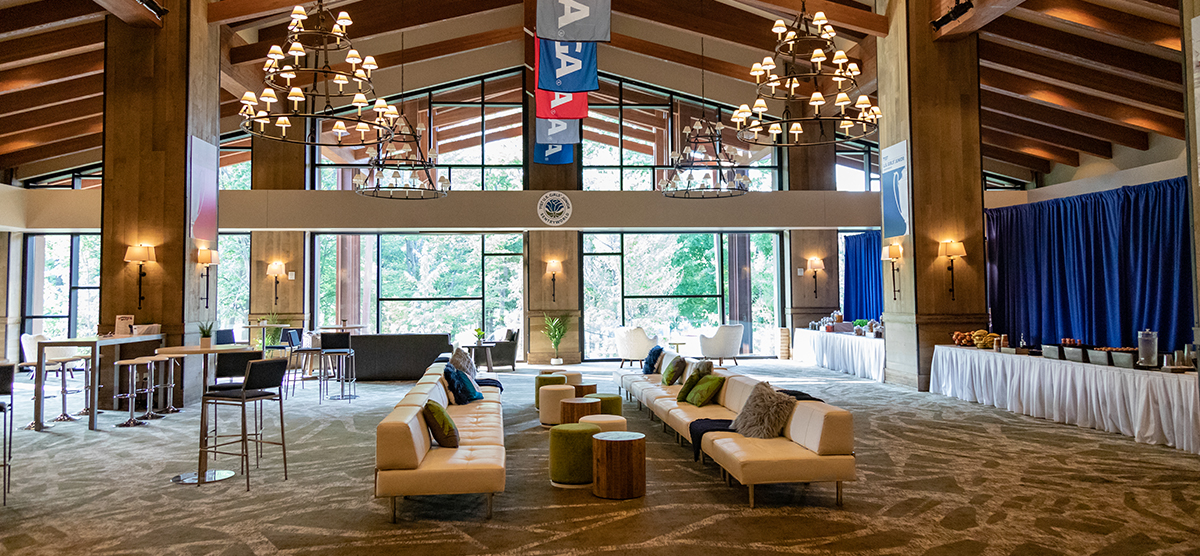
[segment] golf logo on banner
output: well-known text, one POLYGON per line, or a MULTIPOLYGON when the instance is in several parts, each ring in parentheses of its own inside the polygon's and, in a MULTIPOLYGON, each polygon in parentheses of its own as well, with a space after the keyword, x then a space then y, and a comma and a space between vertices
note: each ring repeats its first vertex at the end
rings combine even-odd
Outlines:
POLYGON ((552 165, 561 165, 574 163, 574 149, 572 145, 550 144, 536 144, 534 152, 534 162, 539 164, 552 165))
POLYGON ((585 92, 599 89, 598 76, 596 43, 588 42, 562 42, 547 40, 539 40, 539 60, 537 88, 548 91, 563 92, 585 92))
POLYGON ((536 117, 551 119, 582 119, 588 116, 587 93, 567 93, 548 91, 535 89, 536 117))
POLYGON ((611 0, 538 0, 536 25, 539 37, 552 40, 567 41, 610 42, 611 0))
POLYGON ((536 124, 535 143, 547 145, 552 144, 575 144, 581 141, 580 120, 565 120, 536 118, 536 124))

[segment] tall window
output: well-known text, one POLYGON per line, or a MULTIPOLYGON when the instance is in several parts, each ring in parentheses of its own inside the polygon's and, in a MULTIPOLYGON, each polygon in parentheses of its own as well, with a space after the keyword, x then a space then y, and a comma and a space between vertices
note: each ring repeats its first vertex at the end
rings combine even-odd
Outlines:
POLYGON ((836 186, 838 191, 880 191, 880 184, 878 147, 876 143, 864 141, 856 141, 837 145, 836 150, 836 186))
POLYGON ((58 339, 96 334, 99 320, 100 235, 45 234, 25 236, 25 290, 23 331, 30 334, 43 334, 48 337, 58 339))
MULTIPOLYGON (((423 147, 427 154, 436 154, 437 172, 435 178, 445 175, 451 182, 453 190, 523 190, 524 118, 522 108, 524 71, 508 71, 422 91, 406 93, 403 98, 388 98, 389 103, 400 105, 412 125, 423 127, 423 147)), ((352 177, 359 172, 370 173, 371 149, 347 147, 318 147, 316 187, 323 190, 352 189, 352 177)), ((332 123, 322 124, 321 132, 333 140, 332 123)))
POLYGON ((242 132, 229 137, 222 138, 220 149, 220 165, 218 177, 219 190, 251 190, 251 173, 252 163, 251 138, 242 132))
POLYGON ((347 323, 364 325, 367 333, 445 333, 460 342, 473 341, 475 328, 483 328, 487 334, 504 329, 523 329, 523 238, 521 234, 390 234, 368 235, 320 234, 314 237, 317 286, 314 290, 315 327, 347 323))
POLYGON ((217 329, 234 329, 243 340, 247 337, 239 330, 248 322, 249 308, 250 263, 250 234, 220 234, 218 244, 220 263, 216 268, 217 280, 216 298, 217 308, 217 329))
POLYGON ((582 166, 583 190, 600 190, 648 191, 669 175, 671 167, 670 153, 682 150, 684 146, 680 130, 685 126, 691 126, 703 117, 712 120, 720 119, 726 126, 721 143, 751 157, 751 163, 737 170, 749 176, 754 191, 771 191, 779 188, 779 156, 777 148, 750 145, 737 139, 734 124, 729 120, 732 110, 712 103, 702 104, 698 99, 609 76, 600 79, 600 89, 589 93, 589 113, 583 124, 582 151, 582 166))
POLYGON ((742 323, 745 327, 743 353, 768 355, 775 354, 775 329, 780 323, 778 233, 736 234, 699 233, 679 234, 655 233, 633 234, 584 233, 583 238, 585 356, 589 359, 615 357, 614 329, 619 326, 640 326, 664 340, 690 338, 702 333, 709 334, 719 324, 742 323))

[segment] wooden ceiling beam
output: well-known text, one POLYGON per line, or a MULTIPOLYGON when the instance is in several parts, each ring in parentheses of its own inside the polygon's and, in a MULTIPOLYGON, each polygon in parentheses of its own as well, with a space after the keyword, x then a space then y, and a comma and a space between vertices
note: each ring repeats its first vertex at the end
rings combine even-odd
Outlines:
POLYGON ((1171 25, 1180 26, 1179 0, 1090 0, 1092 3, 1103 6, 1125 13, 1171 25))
MULTIPOLYGON (((952 21, 934 32, 934 40, 956 40, 966 37, 1007 13, 1022 2, 1022 0, 975 0, 974 7, 963 16, 956 20, 952 21)), ((957 3, 953 0, 933 0, 928 20, 935 21, 947 14, 957 3)))
POLYGON ((0 118, 0 136, 5 136, 57 125, 71 121, 99 115, 103 113, 104 103, 102 96, 95 96, 55 106, 13 114, 7 114, 0 118))
POLYGON ((247 92, 254 92, 257 96, 263 89, 265 72, 260 65, 233 65, 230 61, 230 52, 233 47, 246 45, 248 43, 227 25, 221 25, 220 30, 221 35, 220 44, 220 84, 222 91, 227 93, 239 99, 247 92))
MULTIPOLYGON (((888 16, 874 13, 867 5, 835 2, 827 0, 746 0, 747 5, 768 6, 782 9, 793 16, 799 13, 802 6, 807 8, 809 15, 821 10, 838 33, 844 29, 876 37, 887 37, 890 26, 888 16)), ((769 31, 769 25, 762 30, 769 31)), ((750 29, 758 32, 757 28, 750 29)))
POLYGON ((1024 98, 1037 102, 1058 107, 1078 114, 1091 116, 1131 128, 1154 132, 1181 140, 1185 139, 1185 120, 1080 93, 1069 88, 1047 84, 1024 77, 984 67, 979 72, 981 89, 1024 98))
MULTIPOLYGON (((620 144, 617 137, 601 133, 584 127, 582 135, 583 140, 597 142, 615 148, 619 148, 620 144)), ((652 148, 648 145, 630 142, 625 144, 625 148, 643 154, 650 156, 656 156, 652 148)))
POLYGON ((1102 120, 1070 112, 1051 106, 983 89, 980 94, 981 105, 983 109, 1003 113, 1019 119, 1047 126, 1144 151, 1149 149, 1149 138, 1146 132, 1131 129, 1102 120))
POLYGON ((60 157, 95 148, 101 147, 103 142, 103 133, 97 133, 67 140, 44 144, 4 155, 0 155, 0 169, 17 167, 34 162, 60 157))
POLYGON ((1180 92, 1128 79, 1122 76, 1109 74, 1100 75, 1095 71, 1067 62, 1029 53, 1008 46, 981 40, 977 46, 981 67, 999 70, 1058 86, 1073 89, 1086 94, 1179 118, 1184 117, 1184 95, 1180 92))
POLYGON ((20 37, 4 42, 0 54, 0 71, 80 54, 102 49, 105 37, 104 23, 99 21, 64 29, 20 37))
POLYGON ((208 20, 210 24, 228 24, 271 15, 290 12, 296 4, 296 0, 222 0, 208 4, 208 20))
POLYGON ((985 129, 990 129, 1045 142, 1073 150, 1083 152, 1106 159, 1111 159, 1113 155, 1112 143, 1030 121, 1019 119, 1000 112, 996 112, 985 108, 980 114, 981 126, 985 129))
POLYGON ((1080 158, 1078 152, 1042 141, 986 128, 981 131, 981 139, 983 144, 990 145, 1071 166, 1078 167, 1080 163, 1080 158))
POLYGON ((1067 23, 1078 34, 1082 34, 1107 42, 1120 42, 1129 46, 1133 43, 1151 44, 1168 51, 1162 54, 1181 53, 1181 32, 1178 25, 1169 25, 1080 0, 1024 0, 1011 14, 1018 19, 1043 23, 1054 21, 1067 23))
POLYGON ((709 72, 739 80, 754 83, 753 79, 749 74, 748 67, 706 56, 702 56, 696 52, 681 50, 666 46, 653 42, 613 32, 608 46, 665 61, 697 69, 703 69, 709 72))
POLYGON ((70 80, 89 75, 102 74, 104 67, 104 51, 94 51, 69 57, 16 68, 0 72, 0 93, 10 93, 70 80))
POLYGON ((987 144, 981 145, 981 153, 984 158, 988 158, 1011 164, 1025 168, 1044 174, 1048 174, 1052 169, 1052 163, 1046 160, 1030 155, 987 144))
POLYGON ((149 8, 137 0, 92 0, 97 4, 104 8, 125 23, 135 28, 162 28, 163 23, 161 18, 149 8))
POLYGON ((1002 16, 981 30, 980 37, 984 39, 1038 55, 1076 64, 1088 69, 1110 73, 1177 91, 1183 92, 1182 75, 1182 65, 1178 62, 1163 59, 1051 28, 1022 21, 1009 16, 1002 16))
POLYGON ((237 164, 252 161, 252 151, 224 151, 220 153, 219 162, 219 166, 223 168, 237 164))
POLYGON ((777 37, 769 31, 774 21, 719 2, 707 2, 701 11, 692 0, 612 0, 613 11, 636 18, 684 30, 692 33, 767 52, 774 52, 777 37))
POLYGON ((104 76, 100 73, 66 81, 0 95, 0 106, 4 106, 4 114, 9 115, 85 98, 103 95, 104 87, 104 76))
POLYGON ((97 133, 103 133, 103 115, 94 115, 86 118, 56 125, 52 127, 43 127, 32 131, 6 136, 0 139, 0 156, 35 147, 39 145, 60 141, 97 133))
POLYGON ((41 0, 41 1, 0 9, 0 41, 6 40, 29 34, 37 34, 52 30, 103 20, 106 10, 91 0, 41 0))

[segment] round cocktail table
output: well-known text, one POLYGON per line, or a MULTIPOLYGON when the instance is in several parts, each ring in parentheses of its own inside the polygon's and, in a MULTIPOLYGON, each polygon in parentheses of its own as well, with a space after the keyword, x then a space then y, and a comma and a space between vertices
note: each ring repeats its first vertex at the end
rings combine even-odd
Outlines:
POLYGON ((601 403, 599 399, 578 397, 564 399, 560 401, 560 419, 563 424, 578 423, 579 418, 588 415, 595 415, 601 413, 601 403))

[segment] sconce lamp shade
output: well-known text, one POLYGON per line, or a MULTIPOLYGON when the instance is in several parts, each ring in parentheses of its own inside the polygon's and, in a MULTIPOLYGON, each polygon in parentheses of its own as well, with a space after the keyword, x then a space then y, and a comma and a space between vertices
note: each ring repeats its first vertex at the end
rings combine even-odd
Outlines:
POLYGON ((561 262, 557 260, 550 260, 547 264, 546 273, 558 273, 563 272, 563 267, 561 262))
POLYGON ((901 246, 898 244, 891 244, 883 247, 881 258, 882 261, 894 261, 901 258, 901 246))
POLYGON ((269 264, 266 272, 267 276, 272 276, 276 277, 283 276, 286 274, 285 266, 283 262, 276 261, 269 264))
POLYGON ((199 248, 197 255, 197 263, 205 265, 215 265, 219 264, 219 252, 205 248, 199 248))
POLYGON ((939 244, 939 250, 938 255, 952 258, 965 256, 965 252, 964 243, 957 241, 945 241, 939 244))
POLYGON ((807 266, 807 271, 813 271, 824 270, 825 266, 822 259, 816 257, 812 257, 808 259, 807 266))
POLYGON ((127 262, 139 263, 152 262, 156 261, 154 248, 151 246, 140 245, 136 246, 129 246, 126 251, 125 260, 127 262))

